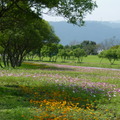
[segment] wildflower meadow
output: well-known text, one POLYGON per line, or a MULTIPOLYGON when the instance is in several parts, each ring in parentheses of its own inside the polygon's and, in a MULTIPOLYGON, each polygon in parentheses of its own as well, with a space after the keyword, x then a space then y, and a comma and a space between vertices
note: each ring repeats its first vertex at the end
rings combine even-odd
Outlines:
POLYGON ((106 69, 108 68, 101 69, 85 67, 65 65, 51 64, 44 64, 32 62, 25 62, 21 68, 11 69, 0 69, 0 119, 3 120, 120 120, 120 70, 106 69))

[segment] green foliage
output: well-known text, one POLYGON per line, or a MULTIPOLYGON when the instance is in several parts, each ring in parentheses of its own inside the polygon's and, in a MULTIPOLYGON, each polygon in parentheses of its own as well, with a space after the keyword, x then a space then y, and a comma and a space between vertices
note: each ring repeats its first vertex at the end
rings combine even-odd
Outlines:
POLYGON ((3 53, 4 49, 4 48, 0 46, 0 55, 3 53))
MULTIPOLYGON (((9 16, 11 15, 12 20, 8 18, 2 18, 3 21, 0 24, 1 24, 4 29, 3 28, 1 33, 0 31, 0 44, 4 49, 4 53, 3 57, 4 65, 7 66, 9 65, 9 61, 12 67, 20 66, 23 60, 24 56, 30 52, 30 51, 41 48, 43 45, 44 44, 53 43, 57 43, 59 42, 59 38, 55 35, 53 30, 51 26, 47 22, 43 20, 38 17, 32 18, 29 20, 27 20, 27 19, 29 15, 25 15, 21 16, 18 14, 18 16, 15 14, 20 12, 21 11, 16 7, 12 10, 16 9, 13 12, 8 14, 9 16), (6 26, 6 28, 3 27, 8 21, 9 25, 10 25, 11 21, 12 22, 14 21, 16 20, 18 21, 11 24, 13 25, 11 26, 6 26), (4 22, 5 20, 5 24, 4 24, 3 20, 4 22), (19 19, 20 16, 20 20, 19 19)), ((34 15, 33 12, 32 14, 34 15)))
POLYGON ((63 49, 59 49, 59 55, 62 59, 64 62, 66 59, 70 59, 71 56, 74 56, 73 52, 74 51, 69 48, 64 47, 63 49))
POLYGON ((119 60, 120 58, 120 46, 119 49, 117 49, 116 53, 119 60))
POLYGON ((73 54, 74 52, 74 56, 78 58, 78 62, 82 62, 84 56, 85 58, 87 55, 84 49, 76 48, 75 50, 74 48, 73 54))
POLYGON ((61 44, 58 44, 58 49, 63 49, 65 47, 61 44))
POLYGON ((65 49, 59 49, 59 56, 61 56, 61 57, 65 62, 66 56, 67 58, 67 53, 65 49))
POLYGON ((4 67, 2 65, 2 55, 4 51, 3 47, 0 46, 0 67, 4 67))
POLYGON ((58 44, 52 43, 53 44, 44 45, 41 49, 40 53, 41 57, 40 55, 41 59, 42 61, 44 57, 49 57, 49 61, 56 61, 58 52, 58 44))
MULTIPOLYGON (((64 60, 73 59, 76 57, 78 60, 78 62, 82 62, 84 56, 85 58, 87 55, 88 54, 95 54, 97 46, 95 42, 91 41, 85 41, 81 43, 81 44, 69 46, 70 45, 62 46, 58 44, 58 48, 57 49, 59 50, 58 55, 59 56, 61 57, 64 62, 66 61, 64 60), (84 49, 81 49, 82 48, 84 49)), ((54 54, 56 48, 55 46, 53 50, 51 49, 49 49, 51 48, 46 46, 44 47, 43 48, 41 54, 41 58, 42 56, 46 57, 44 56, 50 56, 48 57, 52 56, 49 54, 53 53, 51 54, 54 54), (46 50, 46 55, 44 54, 45 52, 46 50), (50 53, 47 52, 50 51, 52 52, 50 53)))
POLYGON ((110 48, 110 49, 102 51, 98 56, 101 58, 107 58, 111 64, 114 64, 115 60, 118 60, 120 58, 119 54, 120 48, 119 46, 114 46, 110 48))
POLYGON ((120 47, 120 45, 116 45, 114 46, 113 46, 109 49, 119 49, 120 47))
POLYGON ((68 46, 72 49, 74 49, 79 48, 84 49, 87 55, 96 55, 97 54, 97 50, 99 46, 95 43, 97 42, 86 40, 85 40, 79 44, 68 46))
POLYGON ((93 55, 97 54, 97 47, 96 42, 92 41, 84 40, 86 41, 83 41, 80 45, 80 47, 86 51, 87 55, 91 55, 89 54, 93 55))
POLYGON ((49 0, 23 0, 10 0, 12 1, 6 0, 2 0, 0 3, 0 17, 5 17, 5 14, 13 9, 13 6, 15 6, 22 11, 18 14, 21 14, 21 12, 24 12, 28 14, 31 13, 28 9, 31 9, 42 18, 43 11, 44 9, 49 10, 45 13, 59 16, 62 16, 67 19, 68 22, 75 24, 83 25, 84 21, 83 20, 84 16, 88 13, 91 13, 97 5, 96 5, 95 1, 89 0, 49 0))

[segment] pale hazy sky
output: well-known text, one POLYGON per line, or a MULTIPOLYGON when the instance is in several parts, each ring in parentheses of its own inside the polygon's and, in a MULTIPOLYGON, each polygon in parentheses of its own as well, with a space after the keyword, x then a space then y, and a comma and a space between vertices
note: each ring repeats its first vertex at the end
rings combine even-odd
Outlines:
MULTIPOLYGON (((85 20, 89 20, 102 21, 120 21, 120 0, 96 0, 98 6, 99 7, 95 9, 92 13, 93 14, 87 15, 85 20)), ((43 18, 48 21, 62 21, 66 19, 59 17, 52 17, 44 15, 43 18)))

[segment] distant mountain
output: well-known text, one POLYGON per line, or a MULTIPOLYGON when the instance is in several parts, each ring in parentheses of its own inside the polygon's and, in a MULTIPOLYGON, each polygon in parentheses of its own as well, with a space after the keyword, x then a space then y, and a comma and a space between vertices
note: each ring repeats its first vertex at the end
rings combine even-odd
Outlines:
POLYGON ((63 22, 49 22, 53 27, 56 34, 61 40, 60 44, 67 45, 74 41, 81 42, 85 40, 95 41, 96 43, 100 43, 106 39, 112 38, 114 36, 119 39, 120 37, 120 23, 110 22, 106 22, 90 21, 86 21, 85 25, 81 27, 79 27, 75 25, 70 24, 66 22, 61 21, 63 22))

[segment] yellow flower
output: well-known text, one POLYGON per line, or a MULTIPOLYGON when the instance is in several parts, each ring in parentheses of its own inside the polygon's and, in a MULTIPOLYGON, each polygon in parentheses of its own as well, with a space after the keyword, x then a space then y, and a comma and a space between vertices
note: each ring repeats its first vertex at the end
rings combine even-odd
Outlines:
POLYGON ((104 111, 108 111, 108 109, 107 109, 104 111))
POLYGON ((63 111, 62 113, 67 113, 67 111, 63 111))

